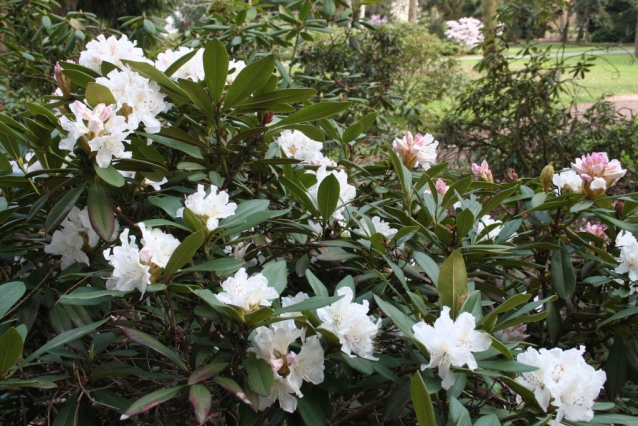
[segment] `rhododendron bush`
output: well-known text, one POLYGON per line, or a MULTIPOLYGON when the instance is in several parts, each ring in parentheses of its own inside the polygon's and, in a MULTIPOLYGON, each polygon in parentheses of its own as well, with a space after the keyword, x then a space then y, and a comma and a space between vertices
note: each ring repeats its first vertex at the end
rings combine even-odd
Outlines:
POLYGON ((222 39, 207 40, 201 49, 177 48, 152 57, 124 37, 97 37, 75 61, 60 62, 55 70, 56 94, 17 117, 0 115, 2 285, 0 289, 0 411, 8 424, 128 424, 422 424, 512 424, 635 423, 625 399, 631 395, 624 382, 636 379, 636 303, 638 198, 621 190, 626 169, 602 152, 585 153, 559 172, 548 166, 541 176, 495 175, 486 160, 458 173, 437 160, 442 145, 431 135, 404 133, 387 142, 379 160, 359 159, 356 150, 376 116, 365 115, 346 128, 331 118, 349 109, 350 103, 323 101, 314 90, 288 86, 272 54, 233 59, 222 39), (326 156, 325 142, 338 145, 338 155, 326 156))

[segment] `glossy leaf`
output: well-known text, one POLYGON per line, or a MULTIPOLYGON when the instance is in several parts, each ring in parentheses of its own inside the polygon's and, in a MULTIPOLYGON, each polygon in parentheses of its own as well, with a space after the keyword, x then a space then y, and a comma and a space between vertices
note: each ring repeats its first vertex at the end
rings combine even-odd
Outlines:
POLYGON ((193 407, 195 412, 195 417, 201 426, 205 423, 211 408, 212 403, 211 394, 205 386, 201 384, 197 384, 190 387, 189 400, 193 407))
POLYGON ((467 296, 468 290, 467 274, 463 257, 458 251, 453 251, 447 259, 443 262, 440 273, 438 289, 440 305, 450 307, 451 311, 450 315, 454 320, 467 296))
POLYGON ((418 422, 420 426, 436 426, 434 410, 430 396, 425 384, 419 372, 416 372, 411 381, 411 395, 414 408, 417 416, 418 422))
POLYGON ((207 380, 215 376, 222 371, 228 367, 229 363, 225 362, 212 362, 209 364, 205 365, 198 368, 189 376, 188 383, 189 385, 193 385, 207 380))
POLYGON ((163 274, 163 276, 167 278, 173 275, 183 266, 190 261, 191 261, 194 255, 201 246, 204 241, 205 236, 203 231, 198 231, 187 237, 175 250, 165 268, 163 274))
POLYGON ((335 175, 331 174, 325 177, 319 186, 317 196, 317 202, 319 210, 325 223, 329 221, 337 206, 339 201, 340 189, 340 185, 338 180, 335 175))
POLYGON ((101 103, 107 106, 118 104, 113 94, 109 88, 100 84, 89 82, 86 87, 85 94, 85 98, 89 105, 94 108, 101 103))
POLYGON ((10 327, 4 334, 0 336, 0 377, 4 377, 7 372, 18 360, 23 348, 23 341, 22 337, 15 327, 10 327))
POLYGON ((115 218, 112 204, 103 187, 99 181, 95 180, 89 189, 87 203, 89 218, 92 226, 96 233, 104 240, 110 240, 114 233, 115 229, 115 218))
POLYGON ((50 234, 57 228, 68 215, 71 210, 75 205, 80 196, 84 190, 86 184, 81 184, 80 186, 70 189, 66 193, 50 211, 45 222, 45 231, 50 234))
POLYGON ((290 124, 313 121, 332 116, 349 108, 351 104, 348 102, 324 102, 312 105, 311 105, 300 110, 281 120, 277 124, 278 127, 290 124))
POLYGON ((274 374, 272 368, 268 362, 262 359, 257 358, 253 353, 249 353, 246 359, 245 364, 248 375, 248 381, 253 391, 262 396, 266 397, 270 395, 271 389, 274 384, 274 374))
POLYGON ((183 385, 171 387, 157 390, 135 401, 120 418, 120 420, 125 420, 136 415, 144 413, 150 410, 158 405, 171 399, 178 395, 187 386, 183 385))
POLYGON ((225 47, 218 39, 214 39, 206 45, 203 55, 203 61, 205 73, 205 79, 211 99, 217 104, 223 92, 228 74, 229 61, 229 57, 225 47))
POLYGON ((275 60, 273 56, 269 55, 256 62, 248 65, 238 74, 233 83, 228 89, 224 101, 224 109, 226 110, 234 106, 247 98, 254 92, 265 84, 270 78, 275 65, 275 60))
POLYGON ((122 187, 126 182, 124 177, 111 165, 105 168, 99 167, 96 162, 94 165, 94 169, 99 177, 106 183, 115 187, 122 187))
POLYGON ((184 371, 188 372, 189 370, 183 360, 172 350, 167 347, 151 336, 138 330, 122 327, 120 327, 121 331, 132 341, 142 345, 157 352, 168 359, 174 364, 184 371))
POLYGON ((26 287, 25 284, 19 281, 14 281, 0 285, 0 320, 4 319, 3 318, 15 303, 23 296, 26 291, 26 287))
POLYGON ((556 250, 552 251, 551 264, 552 279, 555 291, 561 299, 566 300, 571 297, 575 289, 576 277, 570 254, 562 240, 559 240, 560 250, 556 250))

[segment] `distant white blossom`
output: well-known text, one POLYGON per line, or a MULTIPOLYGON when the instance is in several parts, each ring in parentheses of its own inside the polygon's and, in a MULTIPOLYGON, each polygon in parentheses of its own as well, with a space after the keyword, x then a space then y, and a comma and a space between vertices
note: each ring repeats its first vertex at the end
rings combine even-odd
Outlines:
POLYGON ((276 141, 288 159, 289 158, 300 160, 303 162, 320 161, 324 158, 322 153, 323 145, 321 142, 314 141, 300 131, 296 130, 284 130, 276 141))
POLYGON ((235 70, 231 73, 227 75, 226 84, 231 85, 235 80, 239 73, 246 67, 246 63, 244 61, 238 60, 240 61, 230 60, 229 63, 228 71, 235 70))
MULTIPOLYGON (((198 49, 194 56, 190 59, 172 74, 171 78, 178 79, 189 79, 195 82, 202 81, 205 75, 203 64, 203 55, 204 49, 198 49)), ((182 46, 175 51, 169 49, 159 54, 155 63, 155 67, 162 72, 166 71, 174 62, 193 51, 194 49, 182 46)))
POLYGON ((341 351, 350 356, 354 357, 353 353, 363 358, 374 360, 378 360, 373 355, 374 348, 373 341, 377 334, 381 326, 381 318, 375 323, 374 318, 368 315, 369 308, 368 301, 364 299, 363 304, 353 303, 353 291, 348 287, 343 287, 338 290, 336 294, 344 297, 330 305, 317 310, 317 315, 323 323, 318 327, 330 331, 338 337, 341 344, 341 351))
POLYGON ((234 277, 230 277, 221 284, 223 292, 217 294, 217 298, 223 303, 239 307, 248 312, 258 309, 261 306, 271 306, 271 300, 278 298, 280 296, 273 287, 268 286, 268 281, 266 277, 259 273, 248 278, 245 268, 240 268, 236 273, 234 277))
POLYGON ((95 39, 86 44, 86 49, 80 53, 79 64, 100 73, 102 62, 106 61, 119 67, 123 66, 122 60, 130 60, 140 62, 148 62, 141 48, 135 47, 136 41, 129 41, 127 35, 122 35, 118 40, 114 35, 107 38, 101 34, 95 39))
POLYGON ((605 371, 596 370, 585 362, 583 355, 586 347, 582 346, 578 349, 574 348, 567 350, 556 348, 549 350, 543 348, 538 351, 531 347, 517 356, 517 361, 527 365, 538 367, 536 371, 524 373, 515 380, 533 391, 539 405, 546 412, 550 404, 557 408, 556 417, 552 423, 553 426, 561 425, 562 418, 572 421, 591 421, 594 415, 592 407, 606 379, 605 371))
MULTIPOLYGON (((227 193, 223 191, 217 193, 218 189, 215 185, 211 185, 209 194, 207 195, 203 185, 198 185, 197 192, 186 197, 185 204, 185 208, 189 208, 193 213, 201 218, 205 221, 207 229, 210 231, 217 229, 220 219, 226 218, 234 215, 237 207, 236 203, 229 203, 229 198, 227 193)), ((183 217, 184 208, 179 208, 176 213, 176 217, 183 217)))
POLYGON ((368 223, 365 219, 360 220, 361 228, 352 230, 358 233, 370 237, 375 233, 379 233, 387 238, 391 238, 397 233, 397 229, 391 227, 389 223, 383 220, 378 216, 374 216, 371 220, 372 225, 374 229, 370 229, 368 223))
POLYGON ((475 330, 475 318, 472 314, 465 312, 459 315, 455 322, 450 317, 450 308, 446 306, 441 312, 441 316, 436 320, 433 327, 422 321, 413 326, 415 338, 425 346, 430 354, 430 362, 421 366, 422 369, 438 367, 438 373, 442 379, 442 388, 448 389, 456 382, 450 366, 461 367, 465 365, 471 370, 475 370, 478 366, 472 353, 486 351, 491 345, 491 338, 486 334, 475 330))
POLYGON ((445 33, 446 37, 465 46, 475 46, 483 41, 483 35, 481 32, 483 25, 481 21, 472 17, 465 17, 460 19, 457 21, 451 20, 446 22, 448 29, 445 33))

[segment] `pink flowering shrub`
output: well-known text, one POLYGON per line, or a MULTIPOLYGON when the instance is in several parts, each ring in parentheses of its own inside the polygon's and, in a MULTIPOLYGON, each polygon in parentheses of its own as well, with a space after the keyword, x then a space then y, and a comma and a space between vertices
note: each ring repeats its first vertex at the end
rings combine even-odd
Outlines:
POLYGON ((483 25, 481 21, 472 17, 465 17, 460 19, 457 21, 453 20, 445 22, 448 28, 445 33, 446 37, 465 46, 474 47, 483 41, 483 35, 481 32, 483 25))

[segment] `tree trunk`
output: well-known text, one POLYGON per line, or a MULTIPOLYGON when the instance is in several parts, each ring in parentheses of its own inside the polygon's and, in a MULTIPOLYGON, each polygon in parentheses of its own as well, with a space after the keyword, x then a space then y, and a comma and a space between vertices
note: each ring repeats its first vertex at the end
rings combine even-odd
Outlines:
POLYGON ((418 1, 419 0, 410 0, 409 3, 408 19, 410 23, 411 22, 416 23, 417 21, 418 1))
POLYGON ((637 20, 636 29, 634 39, 635 40, 634 43, 635 43, 634 48, 635 49, 634 52, 635 56, 638 57, 638 18, 637 20))
POLYGON ((570 13, 569 8, 566 8, 564 12, 563 16, 565 20, 565 23, 561 30, 561 40, 560 38, 561 43, 565 43, 568 41, 568 37, 570 22, 569 24, 570 13))
POLYGON ((486 57, 496 52, 497 51, 495 30, 497 22, 495 16, 497 13, 498 0, 482 0, 483 26, 484 24, 484 34, 487 41, 484 48, 484 56, 486 57))

